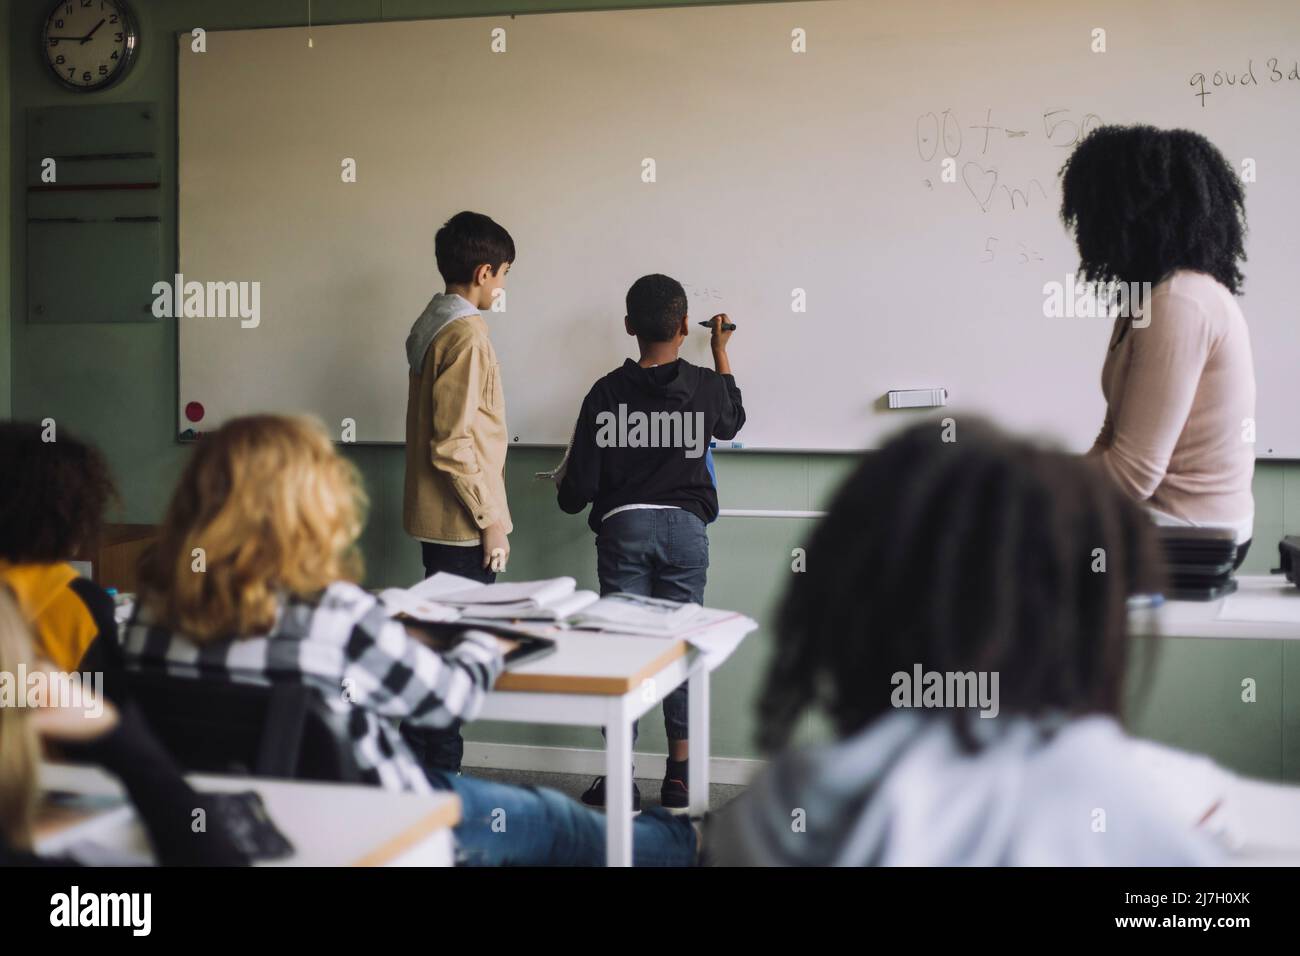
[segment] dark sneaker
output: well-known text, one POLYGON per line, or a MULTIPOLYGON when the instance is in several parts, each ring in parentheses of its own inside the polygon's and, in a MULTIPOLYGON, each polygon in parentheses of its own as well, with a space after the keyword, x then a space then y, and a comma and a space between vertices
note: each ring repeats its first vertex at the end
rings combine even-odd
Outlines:
POLYGON ((661 806, 673 814, 683 814, 688 812, 690 803, 688 785, 688 761, 675 762, 669 760, 661 789, 661 806))
MULTIPOLYGON (((606 800, 605 776, 598 776, 586 792, 581 795, 581 802, 585 805, 594 809, 605 810, 606 800)), ((632 811, 634 815, 641 813, 641 796, 637 785, 634 780, 632 787, 632 811)))

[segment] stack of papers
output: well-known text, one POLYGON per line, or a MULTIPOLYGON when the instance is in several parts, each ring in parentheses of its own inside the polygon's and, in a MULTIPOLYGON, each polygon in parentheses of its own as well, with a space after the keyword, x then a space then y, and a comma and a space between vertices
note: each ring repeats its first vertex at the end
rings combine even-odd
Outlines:
POLYGON ((730 656, 746 635, 757 629, 758 625, 752 618, 737 612, 702 607, 684 630, 672 636, 685 640, 704 655, 708 670, 712 670, 730 656))
POLYGON ((603 630, 627 634, 641 634, 655 636, 678 636, 685 630, 703 609, 695 603, 682 603, 625 593, 614 593, 600 599, 572 617, 568 622, 575 628, 603 630))
POLYGON ((394 615, 401 615, 417 621, 432 623, 453 622, 461 617, 460 611, 453 607, 415 595, 414 589, 387 588, 378 594, 379 601, 394 615))
POLYGON ((710 671, 728 658, 747 634, 758 627, 754 620, 737 612, 702 607, 693 603, 680 603, 624 593, 615 593, 604 597, 569 620, 568 625, 575 629, 597 630, 613 634, 670 638, 685 641, 704 655, 707 667, 710 671))
POLYGON ((439 572, 405 592, 416 599, 453 609, 461 620, 508 620, 565 621, 599 600, 594 592, 577 590, 575 578, 564 577, 534 581, 482 584, 460 576, 439 572))
POLYGON ((613 635, 646 636, 683 640, 704 654, 709 670, 726 659, 746 635, 758 627, 754 620, 740 613, 621 593, 600 597, 593 592, 576 589, 576 580, 570 577, 485 585, 461 576, 440 572, 408 589, 388 589, 378 595, 386 607, 394 613, 432 623, 458 621, 466 625, 491 625, 498 631, 512 627, 519 632, 556 638, 557 630, 568 628, 599 631, 613 635))

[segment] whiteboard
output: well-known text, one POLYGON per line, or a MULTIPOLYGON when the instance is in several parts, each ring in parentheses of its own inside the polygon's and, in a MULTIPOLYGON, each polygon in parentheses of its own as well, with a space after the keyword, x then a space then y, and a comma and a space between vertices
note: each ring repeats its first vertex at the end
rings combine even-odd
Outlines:
MULTIPOLYGON (((885 408, 888 389, 946 387, 949 414, 988 413, 1004 424, 1087 448, 1104 416, 1099 381, 1111 320, 1044 318, 1044 283, 1065 281, 1078 260, 1059 219, 1059 169, 1082 130, 1098 123, 1142 121, 1203 131, 1236 163, 1254 158, 1258 180, 1248 186, 1249 258, 1243 309, 1251 329, 1259 383, 1258 454, 1299 457, 1300 319, 1289 293, 1296 269, 1300 79, 1289 79, 1300 39, 1300 5, 1290 0, 1148 0, 880 3, 816 2, 347 24, 303 28, 211 32, 202 54, 179 36, 179 251, 186 281, 260 282, 259 325, 215 317, 179 319, 179 426, 191 401, 203 405, 198 431, 248 411, 314 412, 337 432, 350 419, 358 441, 402 442, 407 384, 404 336, 440 283, 432 250, 436 227, 461 208, 487 212, 510 230, 519 248, 502 313, 487 316, 503 368, 509 430, 518 444, 564 444, 589 385, 636 350, 622 328, 625 289, 641 274, 663 271, 687 285, 693 322, 725 310, 740 324, 729 351, 750 417, 738 440, 756 449, 843 450, 867 447, 919 413, 885 408), (941 160, 951 155, 958 181, 942 182, 941 160), (343 183, 343 160, 356 160, 357 182, 343 183), (1091 51, 1096 27, 1106 30, 1106 53, 1091 51), (495 29, 504 29, 505 52, 492 52, 495 29), (804 30, 806 52, 794 52, 794 30, 804 30), (1191 79, 1206 74, 1205 97, 1191 79), (1260 82, 1239 84, 1249 67, 1260 82)), ((696 328, 682 355, 708 365, 707 334, 696 328)))

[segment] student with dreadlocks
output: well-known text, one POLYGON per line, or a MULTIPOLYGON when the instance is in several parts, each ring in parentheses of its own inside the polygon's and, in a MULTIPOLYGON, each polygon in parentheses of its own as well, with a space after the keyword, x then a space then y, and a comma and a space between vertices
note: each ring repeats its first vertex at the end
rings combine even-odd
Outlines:
MULTIPOLYGON (((1118 723, 1130 657, 1127 598, 1160 587, 1161 562, 1149 519, 1087 459, 1015 440, 982 423, 962 421, 950 442, 938 423, 916 425, 865 457, 839 490, 809 543, 807 570, 794 576, 779 612, 775 650, 759 703, 760 743, 778 752, 814 707, 830 720, 837 740, 778 756, 748 791, 714 817, 705 853, 720 865, 1184 865, 1216 862, 1220 850, 1159 795, 1170 790, 1118 723), (995 701, 941 699, 923 707, 897 689, 918 667, 926 673, 997 676, 995 701)), ((1170 751, 1168 760, 1205 761, 1170 751)))
POLYGON ((1238 176, 1219 150, 1201 135, 1185 130, 1108 126, 1097 129, 1081 142, 1062 169, 1062 220, 1075 234, 1083 278, 1097 282, 1149 283, 1154 288, 1139 320, 1121 315, 1116 322, 1101 376, 1108 411, 1091 453, 1126 493, 1146 506, 1159 524, 1229 528, 1236 533, 1238 566, 1248 550, 1253 524, 1254 422, 1256 390, 1248 328, 1235 297, 1241 291, 1245 225, 1244 196, 1238 176))

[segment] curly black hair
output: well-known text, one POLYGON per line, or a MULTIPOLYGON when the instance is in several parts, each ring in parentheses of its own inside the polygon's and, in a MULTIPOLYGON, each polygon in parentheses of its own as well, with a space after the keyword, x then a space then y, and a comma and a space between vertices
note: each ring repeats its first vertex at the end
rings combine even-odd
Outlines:
POLYGON ((651 342, 664 342, 673 340, 688 312, 688 305, 685 290, 677 280, 663 274, 650 274, 642 277, 635 281, 626 294, 626 313, 628 325, 639 339, 651 342))
MULTIPOLYGON (((766 750, 780 750, 807 709, 819 707, 830 717, 840 737, 849 737, 892 710, 893 674, 913 672, 914 665, 942 673, 997 672, 1000 714, 1030 716, 1121 713, 1130 656, 1127 597, 1160 591, 1164 563, 1150 520, 1092 461, 1010 437, 982 421, 958 425, 957 441, 944 442, 940 422, 916 424, 865 457, 835 494, 829 512, 808 542, 805 571, 795 574, 778 613, 776 646, 759 703, 759 742, 766 750)), ((958 739, 969 749, 977 749, 974 708, 951 709, 958 739)), ((1144 662, 1149 677, 1154 643, 1148 642, 1144 662)))
POLYGON ((49 442, 41 425, 13 422, 0 423, 0 558, 11 563, 43 563, 67 560, 81 547, 98 539, 106 507, 116 494, 106 461, 98 450, 59 429, 49 442))
POLYGON ((1080 275, 1095 282, 1158 282, 1180 268, 1208 273, 1236 295, 1244 282, 1238 263, 1246 258, 1244 243, 1246 224, 1244 193, 1239 177, 1222 153, 1201 134, 1182 129, 1163 130, 1147 125, 1097 127, 1080 142, 1061 169, 1062 193, 1061 220, 1073 231, 1081 259, 1080 275))

